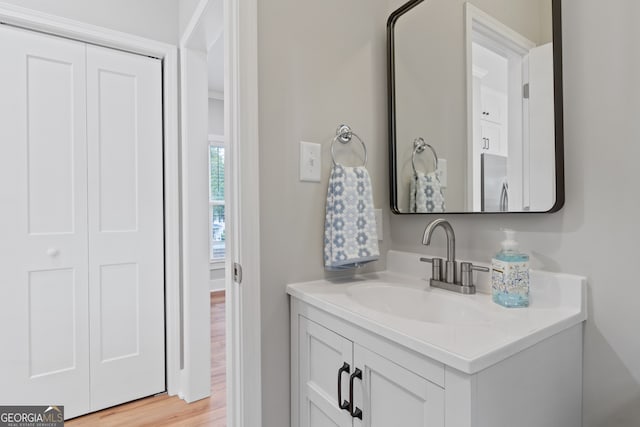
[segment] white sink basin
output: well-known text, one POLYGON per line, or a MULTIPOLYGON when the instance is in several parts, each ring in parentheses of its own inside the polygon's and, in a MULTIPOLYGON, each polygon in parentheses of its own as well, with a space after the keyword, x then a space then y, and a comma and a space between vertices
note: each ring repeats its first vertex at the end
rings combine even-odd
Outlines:
POLYGON ((346 291, 347 295, 357 303, 369 309, 404 318, 431 323, 444 324, 453 324, 484 323, 495 320, 495 313, 489 314, 473 306, 473 302, 465 300, 465 296, 459 295, 447 295, 424 289, 419 289, 381 282, 349 286, 346 291))
POLYGON ((423 255, 389 251, 387 265, 390 270, 347 278, 327 279, 288 285, 287 292, 298 302, 325 312, 410 349, 468 374, 476 373, 568 328, 575 326, 586 319, 586 281, 583 277, 531 270, 530 308, 507 309, 492 302, 488 275, 478 275, 476 284, 478 294, 464 295, 429 287, 427 268, 418 260, 423 255))

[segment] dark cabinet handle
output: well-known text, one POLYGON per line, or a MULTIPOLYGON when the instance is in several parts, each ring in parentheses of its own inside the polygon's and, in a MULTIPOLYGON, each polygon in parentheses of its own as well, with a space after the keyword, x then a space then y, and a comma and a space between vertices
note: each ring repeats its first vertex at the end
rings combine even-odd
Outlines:
POLYGON ((342 367, 339 369, 338 374, 338 405, 341 409, 349 411, 350 406, 349 402, 345 400, 343 401, 342 402, 341 383, 342 375, 345 371, 348 375, 350 371, 350 367, 348 363, 344 362, 342 367))
POLYGON ((362 410, 356 407, 353 410, 353 388, 354 380, 357 379, 362 380, 362 372, 360 369, 356 368, 354 372, 350 377, 350 389, 349 394, 350 406, 349 410, 352 417, 362 419, 362 410))

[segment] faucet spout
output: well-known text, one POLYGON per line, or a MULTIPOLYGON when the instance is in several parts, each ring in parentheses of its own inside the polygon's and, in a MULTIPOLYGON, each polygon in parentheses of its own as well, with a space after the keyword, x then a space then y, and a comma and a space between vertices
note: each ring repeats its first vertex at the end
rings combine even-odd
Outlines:
POLYGON ((447 220, 443 219, 436 219, 427 225, 424 232, 423 237, 423 245, 430 245, 432 235, 436 228, 440 227, 444 229, 447 237, 447 262, 455 262, 455 234, 452 226, 447 220))
POLYGON ((446 283, 453 284, 451 283, 456 283, 456 274, 457 268, 455 258, 455 234, 452 226, 447 220, 441 219, 436 219, 427 225, 424 232, 423 239, 423 245, 430 245, 431 237, 436 228, 441 227, 444 229, 447 237, 447 259, 444 268, 444 276, 446 283))
POLYGON ((428 224, 425 228, 422 241, 423 245, 430 245, 432 235, 436 228, 440 227, 444 229, 447 239, 447 259, 443 266, 441 258, 419 258, 423 262, 430 262, 432 265, 432 273, 429 286, 448 290, 464 294, 474 294, 476 291, 473 282, 472 270, 478 270, 487 272, 490 270, 485 267, 475 266, 469 262, 463 262, 461 266, 461 274, 462 278, 460 282, 456 281, 457 271, 457 263, 455 259, 455 234, 452 226, 447 220, 441 219, 436 219, 428 224))

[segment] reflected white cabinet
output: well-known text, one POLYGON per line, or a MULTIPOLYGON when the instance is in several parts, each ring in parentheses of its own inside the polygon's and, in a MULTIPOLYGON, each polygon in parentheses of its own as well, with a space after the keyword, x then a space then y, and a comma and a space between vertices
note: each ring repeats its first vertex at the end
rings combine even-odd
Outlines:
POLYGON ((312 427, 336 426, 341 427, 365 425, 375 427, 397 426, 410 427, 444 427, 444 393, 443 389, 417 374, 408 370, 386 358, 304 317, 299 317, 300 407, 300 426, 312 427))
POLYGON ((508 152, 506 141, 508 127, 508 123, 506 119, 507 105, 506 96, 484 86, 480 88, 482 110, 479 113, 481 152, 506 156, 508 152))
POLYGON ((480 119, 498 124, 502 124, 506 122, 507 100, 506 95, 489 88, 482 84, 480 90, 481 106, 480 119))
POLYGON ((481 147, 482 153, 485 153, 501 155, 503 151, 502 148, 502 130, 501 126, 496 125, 492 123, 481 122, 481 147))

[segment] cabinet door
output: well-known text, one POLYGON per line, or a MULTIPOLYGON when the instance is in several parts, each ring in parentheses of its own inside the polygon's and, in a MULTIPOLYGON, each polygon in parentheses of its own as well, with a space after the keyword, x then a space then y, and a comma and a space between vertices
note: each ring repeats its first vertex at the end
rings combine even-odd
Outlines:
POLYGON ((444 427, 444 392, 442 388, 367 349, 355 344, 354 349, 354 365, 362 371, 362 379, 360 383, 356 380, 354 387, 354 406, 362 409, 362 421, 354 417, 354 426, 381 427, 397 426, 408 427, 444 427))
POLYGON ((5 404, 64 404, 66 417, 73 417, 89 411, 89 343, 87 293, 87 207, 85 87, 85 44, 0 25, 0 192, 0 384, 0 403, 5 404))
POLYGON ((347 410, 341 409, 338 404, 338 372, 345 362, 349 365, 349 371, 342 373, 342 401, 349 399, 349 374, 353 372, 352 355, 353 342, 303 317, 300 317, 299 337, 300 401, 300 427, 347 427, 352 425, 352 418, 347 410))
POLYGON ((482 109, 481 114, 481 118, 498 124, 503 123, 506 107, 506 96, 482 85, 481 92, 481 103, 482 109))
POLYGON ((485 122, 481 123, 481 148, 482 152, 487 152, 491 154, 500 154, 502 151, 502 142, 501 127, 497 125, 485 122))

